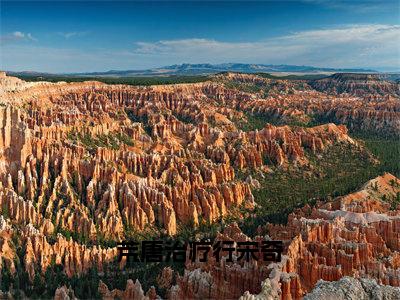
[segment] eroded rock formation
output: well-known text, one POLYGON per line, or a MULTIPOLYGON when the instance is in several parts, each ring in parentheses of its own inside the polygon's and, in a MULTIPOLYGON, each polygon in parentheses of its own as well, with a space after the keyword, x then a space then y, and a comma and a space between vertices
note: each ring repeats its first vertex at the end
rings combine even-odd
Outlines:
POLYGON ((325 78, 317 80, 311 82, 311 85, 318 90, 323 92, 344 93, 360 96, 369 94, 390 95, 395 95, 400 96, 399 84, 395 82, 386 80, 378 74, 366 74, 344 73, 337 73, 325 78))
MULTIPOLYGON (((306 121, 313 114, 319 114, 329 119, 332 113, 340 123, 395 131, 398 127, 398 99, 374 95, 366 102, 364 97, 328 95, 314 90, 305 82, 274 81, 252 75, 227 74, 229 80, 237 80, 246 84, 270 85, 272 93, 267 98, 258 93, 248 93, 227 86, 218 80, 195 84, 142 87, 103 84, 98 82, 70 83, 29 83, 0 74, 0 268, 16 273, 16 265, 23 266, 31 283, 39 270, 43 274, 52 264, 61 265, 68 278, 86 273, 91 267, 101 271, 116 259, 117 248, 106 246, 111 242, 122 241, 133 233, 154 230, 174 236, 181 225, 198 226, 201 222, 214 223, 239 208, 252 209, 255 205, 252 190, 261 184, 250 177, 237 176, 239 171, 266 171, 272 166, 284 169, 290 166, 301 168, 309 163, 308 152, 318 155, 329 150, 332 145, 360 146, 350 137, 346 126, 329 123, 312 127, 266 125, 261 130, 238 130, 241 120, 246 120, 246 113, 270 115, 306 121)), ((286 227, 269 224, 259 229, 260 239, 268 233, 269 238, 285 240, 285 257, 277 264, 216 262, 187 264, 184 276, 178 276, 166 268, 157 279, 171 299, 194 298, 230 299, 244 297, 298 298, 310 291, 319 279, 333 281, 345 276, 372 277, 380 284, 399 286, 399 212, 385 203, 398 192, 398 179, 387 174, 368 183, 361 191, 312 208, 306 207, 292 214, 286 227)), ((105 284, 100 283, 99 292, 106 299, 156 299, 155 289, 151 289, 145 294, 139 282, 130 280, 125 290, 109 290, 105 284)), ((250 240, 234 225, 230 225, 216 239, 240 241, 250 240)), ((75 298, 73 291, 65 285, 54 292, 57 299, 75 298)))
POLYGON ((99 287, 99 291, 101 296, 103 300, 109 300, 116 299, 127 300, 131 299, 144 300, 148 300, 161 299, 157 295, 154 287, 149 290, 145 295, 141 285, 137 279, 135 283, 131 280, 127 281, 126 289, 123 291, 115 289, 110 292, 108 288, 103 282, 100 282, 99 287))
POLYGON ((365 279, 364 278, 358 279, 350 277, 344 277, 339 280, 340 281, 328 282, 322 280, 318 282, 316 286, 311 293, 307 294, 304 298, 306 300, 329 299, 347 300, 366 299, 385 299, 392 300, 400 298, 400 288, 382 285, 378 285, 375 280, 365 279))
MULTIPOLYGON (((254 239, 263 239, 283 240, 286 246, 284 255, 281 262, 268 264, 259 261, 226 263, 223 259, 219 264, 211 259, 208 264, 188 264, 184 276, 178 279, 178 284, 170 289, 170 295, 172 299, 187 298, 196 298, 231 299, 235 298, 248 299, 260 299, 265 296, 269 299, 297 299, 313 289, 318 280, 333 281, 339 280, 344 276, 349 276, 374 279, 379 285, 400 286, 399 252, 400 246, 400 210, 390 210, 390 204, 382 201, 383 194, 388 199, 394 200, 400 190, 400 181, 389 173, 368 182, 360 191, 324 204, 319 204, 313 208, 306 206, 290 215, 288 224, 284 226, 269 224, 259 230, 260 236, 254 239)), ((231 225, 216 239, 241 241, 250 239, 243 235, 237 225, 231 225)), ((394 293, 399 290, 379 286, 385 294, 388 289, 394 293)), ((370 292, 359 291, 363 295, 370 293, 370 292)))

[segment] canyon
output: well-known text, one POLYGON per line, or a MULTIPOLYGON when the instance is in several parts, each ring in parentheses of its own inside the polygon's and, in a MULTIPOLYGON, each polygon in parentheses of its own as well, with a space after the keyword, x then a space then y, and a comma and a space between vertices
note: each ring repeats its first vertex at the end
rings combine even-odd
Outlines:
MULTIPOLYGON (((328 199, 322 199, 293 209, 284 224, 265 222, 249 237, 231 217, 242 219, 258 213, 259 202, 253 193, 262 186, 261 176, 275 172, 311 171, 322 177, 316 166, 323 155, 337 149, 350 149, 364 153, 369 165, 380 163, 353 135, 354 131, 372 132, 383 136, 398 137, 400 130, 399 84, 371 77, 339 75, 315 81, 274 79, 249 74, 231 73, 212 75, 209 80, 199 83, 149 86, 110 85, 93 81, 67 83, 29 82, 0 73, 0 265, 2 285, 22 272, 29 283, 41 282, 49 269, 60 266, 66 281, 92 272, 105 273, 108 265, 113 265, 118 255, 116 243, 137 237, 139 233, 178 237, 185 229, 200 230, 202 226, 225 223, 215 236, 216 240, 248 241, 281 240, 284 244, 284 254, 280 263, 214 261, 211 256, 207 263, 186 262, 183 273, 166 266, 157 275, 157 286, 145 290, 143 278, 129 278, 124 289, 108 286, 104 281, 95 282, 98 294, 104 299, 156 299, 160 297, 171 299, 298 299, 307 295, 311 299, 335 289, 335 285, 323 287, 326 281, 341 284, 349 277, 362 287, 374 285, 394 299, 400 292, 400 182, 396 174, 384 173, 372 178, 356 191, 328 199), (262 127, 254 126, 254 118, 263 120, 262 127)), ((66 283, 52 292, 55 299, 73 299, 77 293, 66 283)), ((14 282, 0 296, 9 299, 17 288, 14 282)), ((373 293, 366 287, 361 293, 373 293)))

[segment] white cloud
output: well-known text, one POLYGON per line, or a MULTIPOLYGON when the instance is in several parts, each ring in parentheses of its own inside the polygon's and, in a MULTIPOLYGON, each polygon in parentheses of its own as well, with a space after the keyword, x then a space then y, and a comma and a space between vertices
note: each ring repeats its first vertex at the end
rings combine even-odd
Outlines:
POLYGON ((148 42, 138 42, 133 52, 138 55, 168 57, 172 59, 179 57, 184 61, 191 62, 222 62, 233 61, 261 63, 309 64, 319 66, 326 66, 339 67, 383 65, 395 63, 399 68, 399 62, 395 60, 399 58, 400 32, 400 25, 355 25, 336 28, 297 32, 287 35, 254 42, 226 42, 204 39, 164 40, 152 43, 148 42))
POLYGON ((4 44, 6 44, 19 41, 38 41, 37 39, 33 37, 31 33, 25 33, 20 31, 17 31, 3 35, 0 37, 0 41, 4 44))
POLYGON ((90 32, 88 31, 79 31, 77 32, 58 32, 58 34, 62 36, 66 39, 68 39, 74 37, 80 37, 85 36, 90 32))
MULTIPOLYGON (((320 67, 326 67, 347 68, 358 67, 380 69, 400 70, 400 25, 366 24, 296 32, 282 36, 257 41, 243 42, 228 42, 209 39, 195 38, 175 40, 163 40, 155 42, 142 41, 135 43, 135 47, 130 49, 117 48, 111 49, 66 49, 43 47, 31 44, 9 44, 3 47, 0 56, 2 62, 0 68, 8 70, 30 70, 54 72, 69 72, 102 71, 112 69, 142 69, 182 63, 220 63, 229 62, 279 64, 308 65, 320 67)), ((27 34, 22 35, 26 38, 27 34)))
POLYGON ((25 35, 21 32, 19 31, 17 31, 15 32, 11 35, 18 39, 19 38, 24 38, 25 35))

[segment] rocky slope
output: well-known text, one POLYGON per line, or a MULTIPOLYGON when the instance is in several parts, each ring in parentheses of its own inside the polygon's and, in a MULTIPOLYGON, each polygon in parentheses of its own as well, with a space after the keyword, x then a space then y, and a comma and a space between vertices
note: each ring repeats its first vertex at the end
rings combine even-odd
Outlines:
MULTIPOLYGON (((224 79, 228 78, 232 82, 239 82, 242 89, 247 89, 251 86, 260 91, 258 97, 254 97, 248 101, 242 101, 237 104, 241 110, 253 115, 283 123, 290 123, 306 125, 333 122, 337 124, 344 124, 351 130, 394 135, 398 136, 400 131, 400 103, 399 84, 378 79, 364 80, 361 84, 351 83, 344 73, 337 75, 337 80, 335 76, 311 82, 300 81, 274 80, 252 75, 240 74, 227 74, 224 79)), ((368 75, 354 75, 355 77, 368 75)))
POLYGON ((336 73, 327 78, 316 80, 311 82, 311 86, 320 91, 331 93, 337 93, 339 94, 346 93, 357 96, 362 96, 368 94, 391 95, 400 95, 400 87, 396 82, 384 80, 377 74, 367 74, 345 73, 336 73))
MULTIPOLYGON (((46 240, 46 235, 70 232, 81 240, 95 242, 103 239, 119 241, 124 238, 127 230, 142 230, 148 225, 164 228, 167 234, 176 234, 178 223, 198 222, 199 218, 212 222, 225 215, 231 207, 254 206, 249 183, 235 179, 235 169, 266 167, 266 158, 274 164, 305 163, 305 149, 318 153, 333 143, 353 143, 344 127, 330 124, 309 129, 267 126, 260 131, 240 132, 230 119, 242 113, 220 105, 232 99, 240 99, 248 96, 213 83, 139 88, 123 86, 109 86, 98 83, 45 84, 15 91, 3 97, 4 106, 0 108, 1 128, 1 206, 3 213, 16 224, 27 226, 26 243, 36 235, 43 241, 37 250, 42 252, 41 256, 48 264, 54 255, 46 240), (189 124, 180 120, 190 120, 189 124)), ((88 248, 88 257, 101 253, 88 248)), ((71 242, 68 247, 79 247, 71 242)), ((47 263, 40 263, 42 269, 47 263)))
POLYGON ((347 300, 355 299, 385 299, 392 300, 400 298, 400 288, 396 287, 378 285, 375 280, 363 279, 357 279, 350 277, 344 277, 338 281, 334 282, 319 281, 313 291, 304 298, 305 300, 330 299, 347 300))
MULTIPOLYGON (((0 80, 0 270, 12 275, 23 269, 30 283, 54 265, 61 265, 68 279, 84 274, 94 268, 100 272, 115 261, 117 254, 115 244, 137 233, 152 230, 165 235, 175 236, 183 226, 196 227, 205 223, 212 224, 240 209, 252 210, 255 205, 253 191, 258 181, 244 179, 239 172, 269 172, 271 167, 285 169, 294 167, 300 169, 309 163, 310 154, 318 155, 329 150, 333 146, 360 147, 348 134, 347 126, 328 123, 312 127, 264 125, 261 129, 245 131, 237 129, 241 120, 246 121, 246 113, 272 113, 281 116, 306 116, 311 112, 330 114, 328 107, 339 107, 347 113, 346 104, 354 108, 354 119, 360 118, 370 126, 381 125, 384 129, 395 130, 398 125, 398 99, 375 99, 365 103, 358 98, 339 98, 314 91, 307 85, 285 81, 273 82, 272 94, 267 98, 232 87, 219 80, 195 84, 179 84, 167 86, 136 87, 121 85, 108 85, 97 82, 71 83, 28 83, 2 74, 0 80), (320 104, 319 97, 328 97, 320 104)), ((259 230, 259 234, 286 241, 285 259, 280 263, 271 265, 253 264, 188 264, 182 277, 165 270, 160 276, 160 282, 171 299, 194 298, 237 299, 246 292, 260 294, 262 281, 276 297, 299 297, 310 291, 319 279, 338 280, 343 276, 365 276, 375 278, 380 284, 399 285, 399 211, 390 209, 380 198, 384 194, 388 201, 398 193, 398 179, 388 174, 369 183, 362 191, 313 208, 307 207, 291 215, 286 226, 267 224, 259 230)), ((104 298, 156 298, 156 291, 151 289, 144 293, 139 282, 128 281, 125 291, 109 288, 101 283, 98 290, 104 298)), ((228 74, 227 80, 259 85, 271 84, 271 80, 250 75, 228 74)), ((218 239, 249 240, 234 224, 219 234, 218 239)), ((75 296, 68 286, 60 286, 55 297, 75 296)))
MULTIPOLYGON (((285 254, 281 262, 267 265, 259 262, 241 263, 211 262, 206 265, 200 263, 187 266, 184 276, 178 278, 178 284, 170 289, 170 297, 174 299, 189 298, 202 299, 206 298, 219 299, 232 299, 236 298, 247 299, 297 299, 313 289, 318 280, 336 281, 345 276, 372 278, 380 284, 400 287, 399 257, 400 239, 400 207, 391 211, 388 204, 380 199, 384 194, 389 199, 395 199, 400 190, 400 181, 390 174, 386 174, 367 183, 363 189, 357 192, 314 207, 306 206, 290 215, 288 224, 284 226, 268 224, 258 230, 259 236, 254 239, 284 240, 286 246, 285 254)), ((251 239, 243 235, 237 225, 232 225, 217 237, 222 240, 246 241, 251 239)), ((343 292, 338 288, 337 292, 328 293, 319 283, 309 299, 321 294, 333 296, 343 292)), ((378 286, 382 294, 398 295, 398 289, 389 288, 378 286)), ((365 291, 361 289, 358 293, 365 295, 365 291)), ((366 293, 373 293, 370 288, 366 293)))

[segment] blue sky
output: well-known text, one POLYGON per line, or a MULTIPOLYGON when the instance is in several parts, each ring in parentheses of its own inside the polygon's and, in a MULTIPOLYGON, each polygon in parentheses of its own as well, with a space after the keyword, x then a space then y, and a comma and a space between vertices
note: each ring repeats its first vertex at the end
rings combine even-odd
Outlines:
POLYGON ((365 67, 383 70, 400 70, 400 9, 398 0, 381 1, 377 0, 357 1, 326 0, 234 2, 189 1, 169 2, 149 1, 145 2, 129 1, 118 2, 38 1, 7 1, 1 0, 1 28, 0 67, 5 70, 24 70, 54 72, 69 72, 102 71, 113 69, 143 69, 183 63, 223 63, 228 62, 307 65, 326 67, 365 67))

